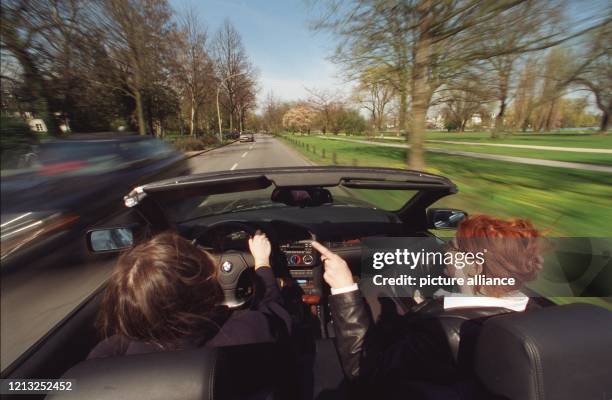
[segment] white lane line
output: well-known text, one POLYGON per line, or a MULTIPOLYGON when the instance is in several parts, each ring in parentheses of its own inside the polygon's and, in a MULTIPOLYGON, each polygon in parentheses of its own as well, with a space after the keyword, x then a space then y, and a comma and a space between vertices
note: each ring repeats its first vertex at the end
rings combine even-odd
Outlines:
POLYGON ((249 148, 249 150, 252 150, 254 146, 255 145, 251 145, 249 148))
POLYGON ((238 165, 238 163, 235 163, 230 169, 230 171, 232 171, 236 169, 238 165))
POLYGON ((241 157, 242 158, 243 158, 248 154, 248 150, 247 152, 244 152, 241 157))

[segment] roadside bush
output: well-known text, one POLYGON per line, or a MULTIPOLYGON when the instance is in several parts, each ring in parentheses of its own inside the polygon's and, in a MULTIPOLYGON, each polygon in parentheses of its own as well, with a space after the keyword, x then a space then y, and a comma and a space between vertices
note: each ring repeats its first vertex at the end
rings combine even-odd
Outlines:
POLYGON ((189 136, 185 137, 178 137, 172 142, 173 146, 179 150, 184 151, 195 151, 204 150, 214 146, 218 143, 218 139, 212 135, 207 135, 200 137, 193 137, 189 136))
POLYGON ((38 143, 38 139, 35 134, 31 131, 28 125, 20 118, 0 115, 0 140, 1 162, 1 168, 18 168, 23 167, 23 156, 32 151, 32 146, 38 143))
POLYGON ((350 135, 356 135, 362 134, 366 131, 367 127, 367 123, 365 119, 361 116, 357 110, 347 110, 339 115, 338 120, 338 125, 340 130, 350 135))

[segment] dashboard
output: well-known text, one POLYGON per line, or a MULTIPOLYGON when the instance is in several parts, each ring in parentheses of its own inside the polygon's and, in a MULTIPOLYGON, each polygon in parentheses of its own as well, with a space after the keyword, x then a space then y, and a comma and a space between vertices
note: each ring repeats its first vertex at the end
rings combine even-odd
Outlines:
POLYGON ((317 260, 315 260, 316 252, 313 248, 311 242, 306 240, 293 242, 282 244, 279 246, 287 261, 287 265, 290 269, 299 268, 306 268, 314 266, 317 260))

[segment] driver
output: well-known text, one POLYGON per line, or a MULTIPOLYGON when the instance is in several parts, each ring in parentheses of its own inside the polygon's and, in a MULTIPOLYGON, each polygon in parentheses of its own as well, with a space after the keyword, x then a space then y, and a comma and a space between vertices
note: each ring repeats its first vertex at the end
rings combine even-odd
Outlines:
POLYGON ((120 256, 108 283, 102 302, 97 324, 104 339, 90 353, 88 358, 96 358, 210 346, 222 346, 269 342, 273 342, 289 334, 290 317, 281 304, 281 295, 270 265, 271 244, 265 234, 258 231, 248 241, 250 251, 254 257, 256 282, 254 300, 249 309, 232 311, 228 307, 220 305, 224 298, 222 289, 216 277, 216 263, 210 255, 174 232, 161 233, 120 256))
POLYGON ((453 252, 479 251, 486 245, 487 253, 484 264, 467 267, 447 266, 447 274, 469 276, 480 274, 493 277, 512 277, 517 281, 515 286, 462 286, 459 294, 445 293, 444 297, 423 301, 404 316, 393 319, 394 327, 382 327, 382 318, 374 325, 365 302, 346 262, 339 256, 317 242, 311 243, 321 254, 325 270, 323 277, 331 287, 330 308, 334 324, 339 355, 347 378, 369 383, 364 388, 368 388, 384 398, 410 397, 408 392, 415 389, 410 382, 430 382, 453 392, 436 392, 439 398, 474 398, 474 392, 464 392, 477 389, 463 383, 462 378, 469 376, 469 355, 462 353, 473 344, 467 331, 477 333, 478 321, 501 313, 525 311, 530 299, 519 291, 524 284, 535 279, 542 265, 540 233, 528 220, 505 220, 483 215, 466 218, 460 223, 456 236, 448 250, 453 252), (456 389, 462 391, 465 397, 457 397, 456 389), (466 356, 468 364, 462 364, 466 356), (459 348, 459 339, 464 346, 459 348))

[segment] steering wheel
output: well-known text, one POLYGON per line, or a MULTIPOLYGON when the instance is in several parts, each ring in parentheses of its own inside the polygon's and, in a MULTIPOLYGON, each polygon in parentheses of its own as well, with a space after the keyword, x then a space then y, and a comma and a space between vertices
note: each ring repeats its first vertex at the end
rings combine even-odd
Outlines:
MULTIPOLYGON (((221 286, 224 293, 224 300, 223 304, 231 308, 236 308, 245 304, 249 298, 241 298, 237 294, 241 277, 245 271, 250 270, 254 267, 254 259, 249 251, 233 250, 223 251, 215 251, 209 252, 215 260, 217 268, 217 278, 221 286)), ((209 226, 193 240, 193 244, 198 244, 200 238, 221 227, 232 227, 236 230, 243 230, 251 236, 255 234, 256 228, 246 223, 238 221, 220 221, 209 226)))

